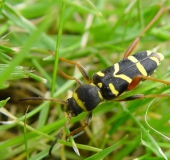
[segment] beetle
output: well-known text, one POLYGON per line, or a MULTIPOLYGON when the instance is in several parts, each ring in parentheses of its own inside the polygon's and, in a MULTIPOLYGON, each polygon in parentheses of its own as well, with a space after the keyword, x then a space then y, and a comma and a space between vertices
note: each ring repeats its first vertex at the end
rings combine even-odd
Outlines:
POLYGON ((124 54, 123 59, 117 63, 103 70, 98 72, 93 75, 92 80, 88 75, 87 71, 81 65, 76 62, 65 59, 60 57, 59 60, 63 61, 76 66, 79 70, 88 83, 87 84, 83 84, 77 79, 73 77, 69 76, 64 73, 62 73, 64 77, 68 79, 75 80, 79 86, 73 93, 71 98, 64 100, 36 97, 23 98, 21 101, 30 100, 44 100, 58 102, 65 105, 65 110, 68 115, 68 119, 65 125, 61 129, 52 145, 50 149, 49 154, 51 154, 53 146, 56 144, 58 139, 60 139, 64 128, 68 123, 72 117, 78 116, 81 112, 88 112, 84 125, 76 129, 69 134, 68 137, 76 134, 81 131, 89 124, 92 117, 92 113, 93 109, 97 107, 99 104, 105 100, 126 101, 160 96, 163 97, 170 96, 165 94, 157 95, 147 95, 139 94, 127 97, 123 99, 118 99, 121 94, 127 91, 133 90, 142 80, 150 80, 170 85, 170 82, 150 77, 160 64, 164 57, 161 53, 153 52, 149 50, 137 53, 133 55, 130 55, 136 46, 139 42, 142 35, 143 35, 165 10, 165 8, 161 8, 154 18, 152 20, 145 28, 140 34, 130 45, 127 50, 124 54))

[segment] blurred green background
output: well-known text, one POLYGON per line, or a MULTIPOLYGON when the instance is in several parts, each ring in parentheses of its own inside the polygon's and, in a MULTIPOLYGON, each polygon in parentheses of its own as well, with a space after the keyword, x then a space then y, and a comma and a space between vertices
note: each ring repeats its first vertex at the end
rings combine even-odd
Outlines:
MULTIPOLYGON (((170 159, 170 145, 168 140, 150 128, 145 120, 145 115, 148 107, 151 102, 147 118, 148 123, 156 130, 168 137, 170 136, 170 126, 169 122, 170 112, 170 102, 169 98, 164 98, 146 99, 128 102, 118 102, 110 101, 101 103, 93 112, 93 118, 90 124, 83 133, 74 138, 80 153, 80 157, 73 151, 71 142, 65 142, 65 135, 63 135, 63 139, 58 141, 52 152, 53 156, 48 156, 48 152, 52 142, 59 131, 66 121, 67 117, 62 110, 63 106, 57 103, 53 103, 37 101, 31 101, 19 102, 19 99, 27 97, 53 97, 65 100, 77 86, 74 81, 68 80, 56 72, 57 68, 67 74, 81 79, 85 84, 86 82, 75 67, 64 62, 60 62, 57 66, 57 57, 54 56, 57 47, 59 56, 78 62, 86 68, 90 76, 100 70, 104 69, 121 60, 126 49, 152 19, 161 8, 166 10, 152 27, 142 36, 139 44, 133 53, 158 48, 158 52, 162 53, 165 57, 165 59, 156 72, 153 77, 169 81, 170 61, 170 2, 167 0, 153 1, 141 0, 82 0, 8 0, 1 1, 0 10, 0 77, 0 121, 4 122, 0 127, 0 159, 11 159, 15 160, 30 159, 60 159, 64 160, 103 159, 125 160, 138 158, 139 159, 170 159)), ((135 94, 170 94, 170 87, 163 84, 150 81, 145 81, 138 86, 135 90, 124 94, 123 97, 135 94)), ((87 113, 84 113, 72 119, 68 127, 71 131, 72 130, 82 125, 87 113)))

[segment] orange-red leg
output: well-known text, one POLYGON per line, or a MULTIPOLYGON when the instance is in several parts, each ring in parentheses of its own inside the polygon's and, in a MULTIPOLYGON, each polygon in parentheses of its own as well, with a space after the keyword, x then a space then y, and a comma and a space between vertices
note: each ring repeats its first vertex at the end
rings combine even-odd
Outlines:
MULTIPOLYGON (((142 80, 149 80, 162 83, 165 84, 170 85, 170 82, 154 78, 141 75, 138 75, 134 77, 132 81, 129 85, 127 90, 129 90, 129 91, 134 89, 140 82, 142 80)), ((123 99, 115 99, 115 101, 129 101, 139 99, 148 98, 163 97, 170 97, 170 95, 168 94, 152 94, 148 95, 138 94, 137 95, 133 95, 125 98, 123 99)))
POLYGON ((136 39, 130 44, 128 48, 124 54, 123 59, 124 59, 130 55, 136 47, 140 40, 140 39, 147 30, 155 23, 158 18, 159 20, 159 17, 163 14, 166 9, 167 8, 161 8, 155 16, 151 21, 142 31, 136 39))
POLYGON ((130 101, 139 99, 150 98, 163 97, 170 97, 170 95, 168 94, 152 94, 148 95, 140 94, 135 94, 137 95, 133 95, 122 99, 115 99, 115 101, 130 101))
POLYGON ((74 135, 82 131, 82 129, 83 131, 85 127, 88 126, 92 118, 92 111, 90 111, 87 116, 85 120, 84 125, 74 130, 68 135, 67 136, 68 139, 69 137, 74 135))
POLYGON ((136 75, 138 76, 135 76, 130 84, 129 83, 128 90, 132 90, 139 84, 141 80, 149 80, 162 83, 165 84, 170 85, 170 82, 158 79, 154 78, 141 75, 136 75))
POLYGON ((82 82, 76 78, 68 75, 61 71, 58 71, 61 76, 67 79, 74 80, 75 80, 77 84, 82 85, 82 82))
MULTIPOLYGON (((63 61, 76 66, 79 70, 83 76, 88 82, 89 83, 91 83, 91 81, 90 77, 89 77, 87 72, 82 65, 81 65, 76 62, 68 60, 64 58, 61 58, 60 56, 59 60, 63 61)), ((68 77, 69 77, 69 76, 68 75, 68 77)))

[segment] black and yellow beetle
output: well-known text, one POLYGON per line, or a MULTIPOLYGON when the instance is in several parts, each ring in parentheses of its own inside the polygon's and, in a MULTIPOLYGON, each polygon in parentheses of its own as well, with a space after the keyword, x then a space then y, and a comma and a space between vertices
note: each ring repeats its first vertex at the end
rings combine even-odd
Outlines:
MULTIPOLYGON (((64 73, 61 74, 68 79, 75 80, 79 85, 77 89, 73 92, 72 97, 66 100, 50 99, 38 97, 33 97, 21 99, 22 100, 45 100, 57 102, 61 103, 65 105, 65 110, 68 115, 68 120, 65 125, 69 122, 71 118, 78 115, 83 112, 88 112, 84 125, 78 128, 71 132, 69 136, 73 135, 81 131, 89 124, 92 117, 92 113, 93 109, 97 107, 99 103, 105 100, 126 101, 144 98, 156 97, 161 95, 145 95, 141 94, 135 95, 122 99, 117 99, 121 94, 125 92, 133 89, 143 80, 150 80, 170 85, 170 82, 165 81, 149 77, 156 69, 164 58, 162 54, 150 51, 145 51, 137 53, 131 56, 130 55, 140 40, 140 38, 150 27, 158 18, 164 11, 166 9, 162 8, 153 19, 141 33, 131 44, 125 53, 123 59, 119 62, 101 71, 100 71, 93 75, 92 80, 89 77, 85 69, 81 65, 77 63, 63 58, 59 58, 59 60, 69 63, 76 66, 80 71, 86 80, 87 80, 88 84, 83 84, 77 79, 73 77, 69 76, 64 73)), ((55 141, 52 145, 50 149, 49 154, 51 154, 52 149, 56 142, 60 138, 63 131, 63 127, 59 133, 55 141)), ((160 96, 168 96, 163 94, 160 96)))
MULTIPOLYGON (((100 71, 93 75, 92 80, 92 82, 88 84, 80 84, 80 85, 73 93, 72 97, 66 100, 66 111, 67 113, 71 113, 72 116, 76 116, 84 111, 91 111, 100 103, 104 100, 110 100, 114 99, 126 91, 131 89, 127 88, 134 83, 134 79, 139 78, 141 75, 143 80, 145 77, 149 76, 153 73, 160 63, 164 58, 162 54, 158 53, 154 53, 150 51, 143 51, 145 52, 140 52, 132 56, 130 56, 104 70, 100 71)), ((137 98, 141 98, 143 97, 139 97, 137 98)))

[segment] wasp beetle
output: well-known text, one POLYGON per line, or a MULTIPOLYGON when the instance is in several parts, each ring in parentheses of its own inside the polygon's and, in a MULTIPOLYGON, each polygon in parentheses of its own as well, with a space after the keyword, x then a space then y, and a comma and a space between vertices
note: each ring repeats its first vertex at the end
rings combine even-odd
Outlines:
POLYGON ((98 72, 93 75, 92 80, 88 75, 85 69, 81 65, 76 62, 68 60, 63 58, 59 58, 60 61, 63 61, 76 66, 82 74, 85 79, 87 80, 88 84, 83 84, 77 79, 73 77, 69 76, 64 73, 62 73, 64 77, 68 79, 75 80, 79 86, 73 93, 71 98, 69 98, 66 100, 51 99, 47 98, 36 97, 32 97, 21 99, 22 101, 27 100, 44 100, 57 102, 61 103, 65 105, 65 110, 68 115, 68 120, 64 126, 60 131, 55 141, 52 145, 50 149, 49 154, 51 154, 52 149, 58 139, 60 139, 64 128, 71 118, 76 116, 83 112, 88 112, 84 125, 72 131, 68 137, 76 134, 81 131, 89 124, 92 117, 92 113, 93 109, 97 107, 102 101, 107 100, 123 101, 127 101, 145 98, 156 97, 161 96, 166 97, 166 94, 156 95, 147 95, 139 94, 127 97, 123 99, 118 99, 121 94, 127 91, 133 90, 142 80, 150 80, 170 85, 170 82, 165 81, 150 77, 150 76, 157 68, 165 57, 160 53, 149 51, 149 50, 137 53, 133 55, 130 55, 140 40, 140 37, 143 35, 165 10, 163 7, 141 33, 130 45, 124 55, 123 59, 117 63, 103 70, 98 72))

